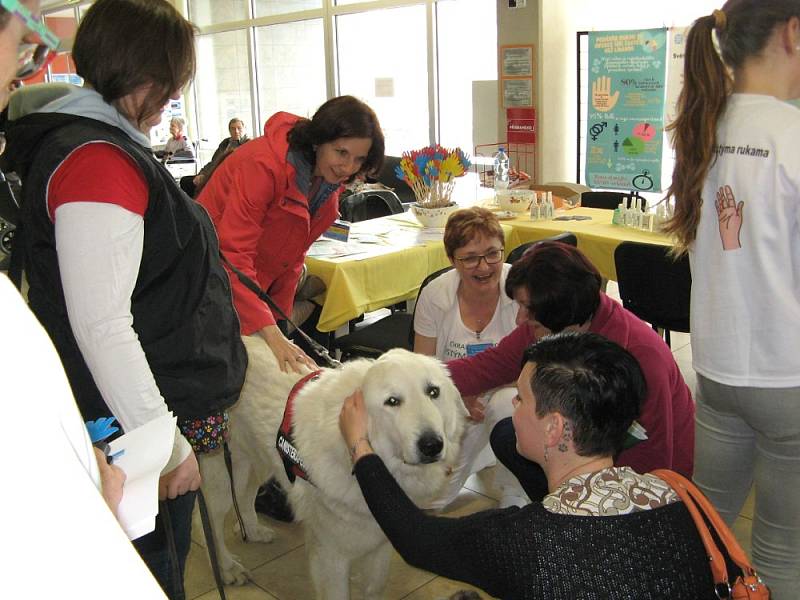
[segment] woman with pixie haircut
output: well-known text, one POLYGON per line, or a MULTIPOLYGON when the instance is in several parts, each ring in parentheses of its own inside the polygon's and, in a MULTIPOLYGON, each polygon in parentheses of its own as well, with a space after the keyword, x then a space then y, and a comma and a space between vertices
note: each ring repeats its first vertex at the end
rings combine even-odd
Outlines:
POLYGON ((716 599, 704 547, 691 516, 672 488, 662 480, 627 467, 614 466, 613 457, 620 451, 628 428, 638 415, 647 390, 644 377, 636 358, 612 341, 592 333, 566 333, 544 338, 525 351, 513 416, 520 453, 541 465, 547 478, 547 496, 522 508, 484 511, 458 518, 433 517, 417 509, 370 446, 368 416, 360 390, 346 400, 340 414, 340 428, 354 464, 354 472, 370 511, 397 551, 411 565, 482 588, 494 597, 518 600, 542 600, 664 598, 716 599))
POLYGON ((155 531, 133 542, 169 597, 183 598, 182 577, 189 546, 194 493, 202 480, 193 450, 211 450, 227 435, 227 409, 237 400, 247 363, 226 273, 220 264, 214 228, 205 211, 185 195, 153 155, 148 132, 160 122, 166 104, 192 79, 195 64, 194 28, 165 0, 97 0, 87 11, 77 31, 72 57, 87 86, 47 85, 25 87, 12 96, 8 134, 10 156, 24 181, 21 235, 16 238, 12 262, 21 258, 29 286, 30 306, 49 333, 59 353, 84 420, 113 415, 127 432, 171 411, 178 417, 171 455, 161 474, 158 491, 162 504, 155 531))
MULTIPOLYGON (((456 211, 447 219, 444 235, 444 247, 453 269, 430 282, 420 293, 414 313, 414 351, 436 357, 445 362, 476 354, 495 345, 516 327, 515 321, 518 308, 514 300, 503 293, 506 277, 511 266, 504 262, 504 233, 495 215, 485 208, 475 207, 456 211)), ((469 407, 471 418, 462 437, 460 454, 443 494, 428 507, 442 510, 454 500, 469 476, 495 460, 488 443, 491 429, 500 419, 510 416, 513 411, 511 400, 514 393, 512 387, 494 393, 488 393, 465 400, 469 407)), ((495 468, 495 486, 502 490, 501 506, 522 505, 527 502, 517 480, 501 464, 495 468)))
POLYGON ((666 230, 676 236, 678 253, 688 253, 692 272, 691 311, 692 364, 697 373, 695 480, 730 525, 736 519, 751 489, 755 484, 755 503, 752 533, 752 561, 778 600, 796 598, 800 567, 800 154, 796 149, 800 131, 800 111, 785 101, 800 97, 800 0, 732 0, 708 16, 697 19, 687 35, 683 88, 678 103, 678 115, 672 127, 676 159, 669 195, 675 199, 675 213, 666 230))

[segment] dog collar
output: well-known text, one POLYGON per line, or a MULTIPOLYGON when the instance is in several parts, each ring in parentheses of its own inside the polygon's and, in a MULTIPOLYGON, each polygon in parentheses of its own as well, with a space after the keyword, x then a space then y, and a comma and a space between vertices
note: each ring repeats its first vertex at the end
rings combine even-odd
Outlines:
POLYGON ((302 388, 309 382, 319 378, 321 371, 317 370, 305 376, 294 385, 287 399, 283 419, 278 432, 276 442, 276 447, 282 459, 287 477, 292 484, 298 476, 311 483, 306 467, 294 443, 292 419, 294 406, 293 401, 302 388))

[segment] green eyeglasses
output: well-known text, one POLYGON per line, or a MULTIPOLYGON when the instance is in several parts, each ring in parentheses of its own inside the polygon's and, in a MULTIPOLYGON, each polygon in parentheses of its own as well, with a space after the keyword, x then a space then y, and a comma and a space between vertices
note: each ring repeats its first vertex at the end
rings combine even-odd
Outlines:
POLYGON ((34 16, 31 11, 17 0, 0 0, 0 5, 18 18, 22 20, 26 27, 39 36, 41 43, 20 43, 18 51, 18 68, 15 79, 22 80, 27 79, 37 74, 53 60, 60 45, 60 40, 44 23, 41 16, 34 16))

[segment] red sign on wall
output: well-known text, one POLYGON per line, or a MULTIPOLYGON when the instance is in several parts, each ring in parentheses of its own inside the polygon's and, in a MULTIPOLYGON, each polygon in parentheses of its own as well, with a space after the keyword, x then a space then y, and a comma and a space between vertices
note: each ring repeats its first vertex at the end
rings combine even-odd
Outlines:
POLYGON ((506 108, 507 118, 507 139, 509 143, 533 144, 536 142, 535 113, 535 108, 506 108))

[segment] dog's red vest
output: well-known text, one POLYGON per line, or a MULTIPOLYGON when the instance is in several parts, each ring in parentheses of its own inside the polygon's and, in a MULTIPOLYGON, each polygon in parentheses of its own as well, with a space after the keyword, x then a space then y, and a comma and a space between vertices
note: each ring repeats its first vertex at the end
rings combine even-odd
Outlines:
POLYGON ((292 420, 294 399, 306 383, 316 380, 322 372, 318 370, 308 374, 297 382, 292 389, 287 399, 283 419, 276 440, 276 447, 282 458, 287 477, 292 484, 298 475, 311 483, 306 467, 301 458, 298 451, 293 442, 293 431, 292 420))

